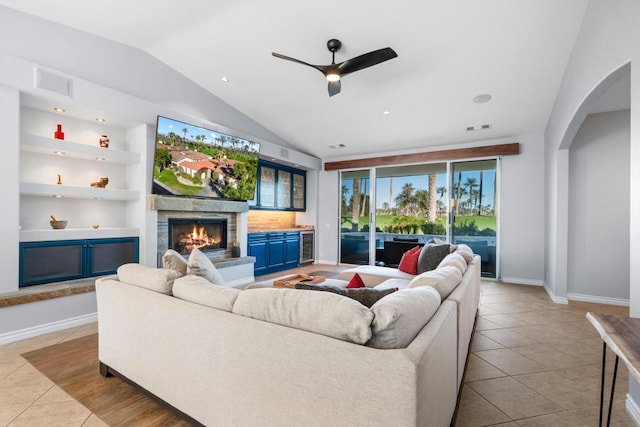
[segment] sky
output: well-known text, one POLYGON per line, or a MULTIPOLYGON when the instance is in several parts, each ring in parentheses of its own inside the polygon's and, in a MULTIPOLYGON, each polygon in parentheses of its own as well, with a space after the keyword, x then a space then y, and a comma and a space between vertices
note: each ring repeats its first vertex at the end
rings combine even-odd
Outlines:
MULTIPOLYGON (((384 203, 388 203, 391 208, 396 206, 394 199, 400 193, 403 186, 407 183, 413 183, 414 192, 420 190, 428 190, 428 175, 417 175, 415 176, 405 176, 393 177, 393 182, 392 197, 390 197, 390 178, 377 178, 376 183, 376 208, 381 209, 384 203)), ((485 171, 483 173, 483 185, 482 204, 485 205, 489 204, 493 207, 494 199, 495 171, 485 171)), ((436 187, 447 187, 447 174, 436 174, 436 187)), ((472 177, 476 178, 478 184, 480 180, 480 173, 477 171, 473 172, 462 172, 462 184, 466 182, 467 178, 472 177)), ((342 182, 348 187, 347 200, 351 198, 353 188, 353 184, 351 179, 342 182)), ((448 199, 448 194, 445 194, 444 200, 448 199)), ((456 183, 458 177, 456 175, 456 183)))
POLYGON ((206 142, 211 144, 216 138, 225 137, 233 137, 243 142, 243 146, 248 143, 250 147, 249 151, 259 152, 260 144, 241 138, 217 132, 193 125, 167 118, 158 115, 157 129, 157 133, 166 135, 170 132, 173 132, 182 137, 184 136, 183 128, 188 128, 187 136, 187 140, 197 142, 194 138, 197 135, 205 135, 207 138, 206 142))

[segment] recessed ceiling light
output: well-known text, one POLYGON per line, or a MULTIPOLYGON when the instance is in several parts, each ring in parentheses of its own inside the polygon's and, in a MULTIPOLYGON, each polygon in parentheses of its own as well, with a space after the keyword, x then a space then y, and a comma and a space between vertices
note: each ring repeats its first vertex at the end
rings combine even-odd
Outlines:
POLYGON ((96 121, 101 122, 106 122, 106 119, 99 117, 98 118, 97 116, 96 121))
POLYGON ((390 113, 390 111, 386 110, 381 113, 384 115, 389 115, 390 113))
POLYGON ((54 107, 53 110, 57 112, 62 113, 66 112, 66 110, 64 108, 60 107, 54 107))
POLYGON ((53 194, 53 197, 57 198, 61 198, 64 196, 55 194, 54 196, 53 194))
POLYGON ((478 95, 473 98, 473 102, 478 103, 484 103, 489 102, 492 98, 493 97, 489 94, 482 94, 478 95))
POLYGON ((66 153, 62 151, 54 151, 53 153, 57 155, 65 155, 66 153))
POLYGON ((221 76, 223 77, 220 77, 220 79, 222 82, 227 83, 229 82, 229 78, 225 76, 221 76))
POLYGON ((95 160, 100 161, 104 161, 107 160, 103 157, 96 157, 95 160))

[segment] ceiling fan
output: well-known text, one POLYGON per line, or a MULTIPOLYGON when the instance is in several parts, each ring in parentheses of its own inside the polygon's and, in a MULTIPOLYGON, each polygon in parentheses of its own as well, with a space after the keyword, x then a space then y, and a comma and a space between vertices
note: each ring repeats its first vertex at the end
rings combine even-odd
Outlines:
POLYGON ((336 39, 332 39, 327 42, 327 48, 332 54, 332 63, 329 65, 313 65, 297 59, 273 52, 273 56, 279 58, 299 63, 316 69, 323 73, 328 82, 328 91, 330 97, 340 93, 341 89, 341 85, 340 78, 346 75, 378 64, 394 58, 398 56, 394 50, 388 47, 370 52, 364 54, 347 60, 337 64, 335 62, 335 54, 342 46, 342 42, 336 39))

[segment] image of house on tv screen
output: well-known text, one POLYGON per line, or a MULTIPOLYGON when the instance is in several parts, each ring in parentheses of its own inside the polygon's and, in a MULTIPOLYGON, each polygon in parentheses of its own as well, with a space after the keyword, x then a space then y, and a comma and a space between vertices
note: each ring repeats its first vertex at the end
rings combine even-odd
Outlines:
POLYGON ((250 200, 254 198, 260 144, 160 116, 158 116, 155 149, 155 155, 152 190, 153 194, 241 200, 250 200))

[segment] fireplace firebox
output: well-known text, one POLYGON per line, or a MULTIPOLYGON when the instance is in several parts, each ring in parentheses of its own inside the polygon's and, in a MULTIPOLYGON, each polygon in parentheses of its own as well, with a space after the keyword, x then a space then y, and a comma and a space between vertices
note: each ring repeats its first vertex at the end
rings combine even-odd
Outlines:
POLYGON ((168 242, 170 248, 182 254, 189 254, 195 247, 202 251, 224 251, 227 247, 227 218, 168 218, 168 242))

